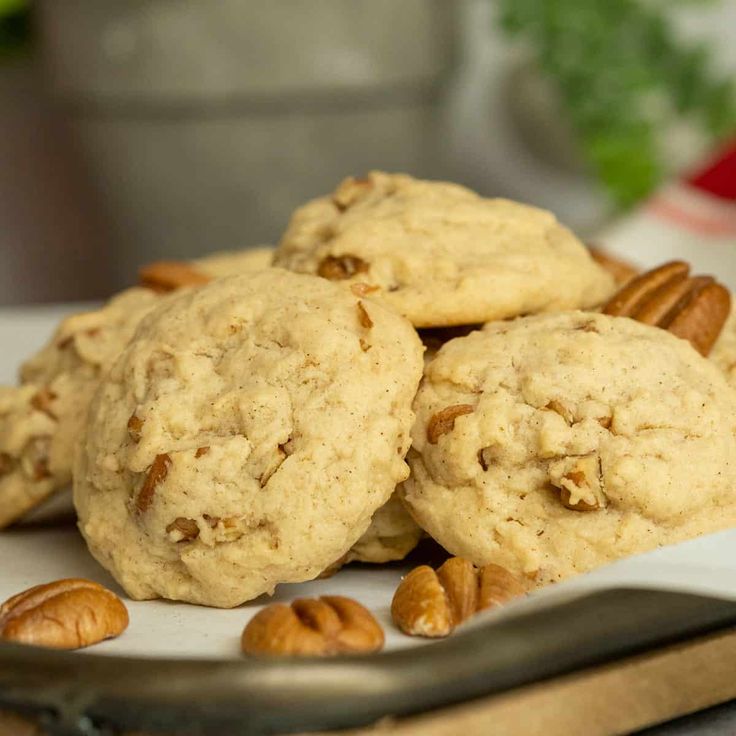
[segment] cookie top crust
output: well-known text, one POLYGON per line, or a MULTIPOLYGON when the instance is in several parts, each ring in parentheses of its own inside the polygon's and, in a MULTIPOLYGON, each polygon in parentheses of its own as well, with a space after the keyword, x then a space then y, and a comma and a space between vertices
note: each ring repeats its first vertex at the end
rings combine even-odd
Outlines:
POLYGON ((101 385, 91 407, 86 437, 76 463, 74 494, 82 531, 92 552, 134 598, 166 597, 228 608, 271 591, 279 583, 312 579, 344 554, 368 527, 371 517, 409 472, 404 460, 413 416, 411 402, 422 373, 422 346, 411 324, 385 307, 364 301, 323 279, 272 269, 216 281, 198 290, 175 297, 149 315, 101 385))
POLYGON ((549 212, 505 199, 487 199, 460 185, 415 179, 407 175, 373 172, 363 179, 346 179, 332 195, 311 201, 295 211, 276 251, 273 263, 298 272, 311 273, 348 284, 366 284, 372 298, 381 299, 405 316, 417 327, 439 327, 477 323, 540 312, 592 306, 602 303, 614 290, 613 278, 593 261, 584 245, 549 212))
POLYGON ((411 476, 401 489, 415 519, 448 550, 480 565, 494 562, 544 583, 581 573, 612 560, 736 524, 736 396, 719 371, 688 344, 665 331, 627 319, 582 312, 568 312, 495 323, 445 345, 429 365, 415 402, 416 419, 410 456, 411 476))

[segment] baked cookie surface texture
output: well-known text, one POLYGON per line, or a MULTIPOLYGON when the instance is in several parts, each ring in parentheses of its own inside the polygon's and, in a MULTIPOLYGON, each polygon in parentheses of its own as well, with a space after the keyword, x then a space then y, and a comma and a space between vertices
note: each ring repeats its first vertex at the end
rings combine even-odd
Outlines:
POLYGON ((420 328, 471 324, 538 312, 593 306, 602 303, 614 290, 613 278, 594 262, 584 245, 549 212, 503 199, 486 199, 461 185, 420 180, 404 175, 371 172, 366 179, 346 179, 332 195, 311 201, 295 211, 275 253, 274 264, 296 271, 315 274, 351 285, 364 284, 371 297, 385 301, 420 328))
POLYGON ((717 369, 686 342, 665 331, 627 319, 582 312, 569 312, 494 323, 480 331, 447 343, 428 367, 414 405, 417 415, 410 454, 411 477, 402 485, 403 496, 418 523, 451 553, 468 558, 479 566, 494 562, 543 584, 583 572, 618 558, 736 525, 736 396, 717 369))
POLYGON ((134 598, 164 597, 223 607, 233 606, 273 590, 278 583, 312 579, 346 553, 368 527, 372 516, 409 472, 404 460, 413 416, 411 403, 422 372, 422 346, 409 322, 380 305, 366 302, 326 280, 273 269, 220 280, 191 293, 181 294, 148 316, 101 386, 91 408, 86 438, 76 460, 74 494, 80 528, 94 554, 134 598))

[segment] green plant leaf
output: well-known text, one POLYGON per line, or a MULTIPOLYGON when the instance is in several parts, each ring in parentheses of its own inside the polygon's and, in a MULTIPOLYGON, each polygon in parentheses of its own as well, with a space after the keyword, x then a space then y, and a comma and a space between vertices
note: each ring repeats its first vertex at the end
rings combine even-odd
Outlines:
POLYGON ((26 9, 28 6, 28 0, 0 0, 0 18, 9 15, 14 14, 26 9))
POLYGON ((736 132, 736 92, 730 79, 721 78, 711 71, 710 54, 705 46, 686 46, 678 40, 668 21, 666 0, 498 0, 500 26, 512 37, 520 39, 529 47, 540 70, 557 88, 570 118, 580 137, 581 148, 618 204, 628 206, 651 191, 671 171, 659 141, 663 130, 674 122, 685 120, 715 140, 736 132))

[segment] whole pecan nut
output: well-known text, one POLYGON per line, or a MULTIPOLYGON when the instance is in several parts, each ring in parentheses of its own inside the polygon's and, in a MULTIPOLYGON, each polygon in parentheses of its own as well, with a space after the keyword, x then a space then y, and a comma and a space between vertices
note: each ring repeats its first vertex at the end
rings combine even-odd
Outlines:
POLYGON ((459 625, 479 611, 503 604, 525 592, 523 584, 506 569, 492 563, 479 569, 466 559, 454 557, 448 560, 436 571, 425 564, 416 568, 403 578, 394 595, 391 608, 392 618, 399 629, 408 635, 434 638, 447 636, 459 625))
POLYGON ((98 584, 86 579, 70 578, 36 586, 12 597, 0 606, 0 639, 13 642, 60 649, 75 649, 88 646, 119 635, 127 628, 129 620, 127 610, 121 600, 112 592, 98 584))
POLYGON ((683 261, 672 261, 638 276, 621 289, 603 308, 603 313, 613 316, 625 316, 647 324, 660 327, 691 343, 702 355, 707 356, 718 338, 730 313, 731 298, 729 290, 709 276, 690 276, 690 266, 683 261))
POLYGON ((380 625, 367 609, 352 599, 340 596, 324 596, 318 599, 297 599, 289 606, 278 602, 263 609, 246 625, 241 638, 241 649, 246 654, 281 656, 327 656, 345 653, 365 653, 379 651, 384 645, 384 634, 380 625))

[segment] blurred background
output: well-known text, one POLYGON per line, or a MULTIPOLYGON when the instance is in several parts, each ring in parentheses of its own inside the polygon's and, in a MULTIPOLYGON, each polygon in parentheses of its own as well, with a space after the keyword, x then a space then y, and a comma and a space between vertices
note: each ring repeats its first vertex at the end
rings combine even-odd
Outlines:
POLYGON ((460 181, 487 195, 508 196, 550 208, 585 238, 635 208, 648 195, 736 134, 736 0, 196 0, 0 0, 0 304, 97 298, 134 281, 138 264, 160 258, 180 258, 277 241, 295 205, 328 191, 344 176, 379 168, 460 181))

